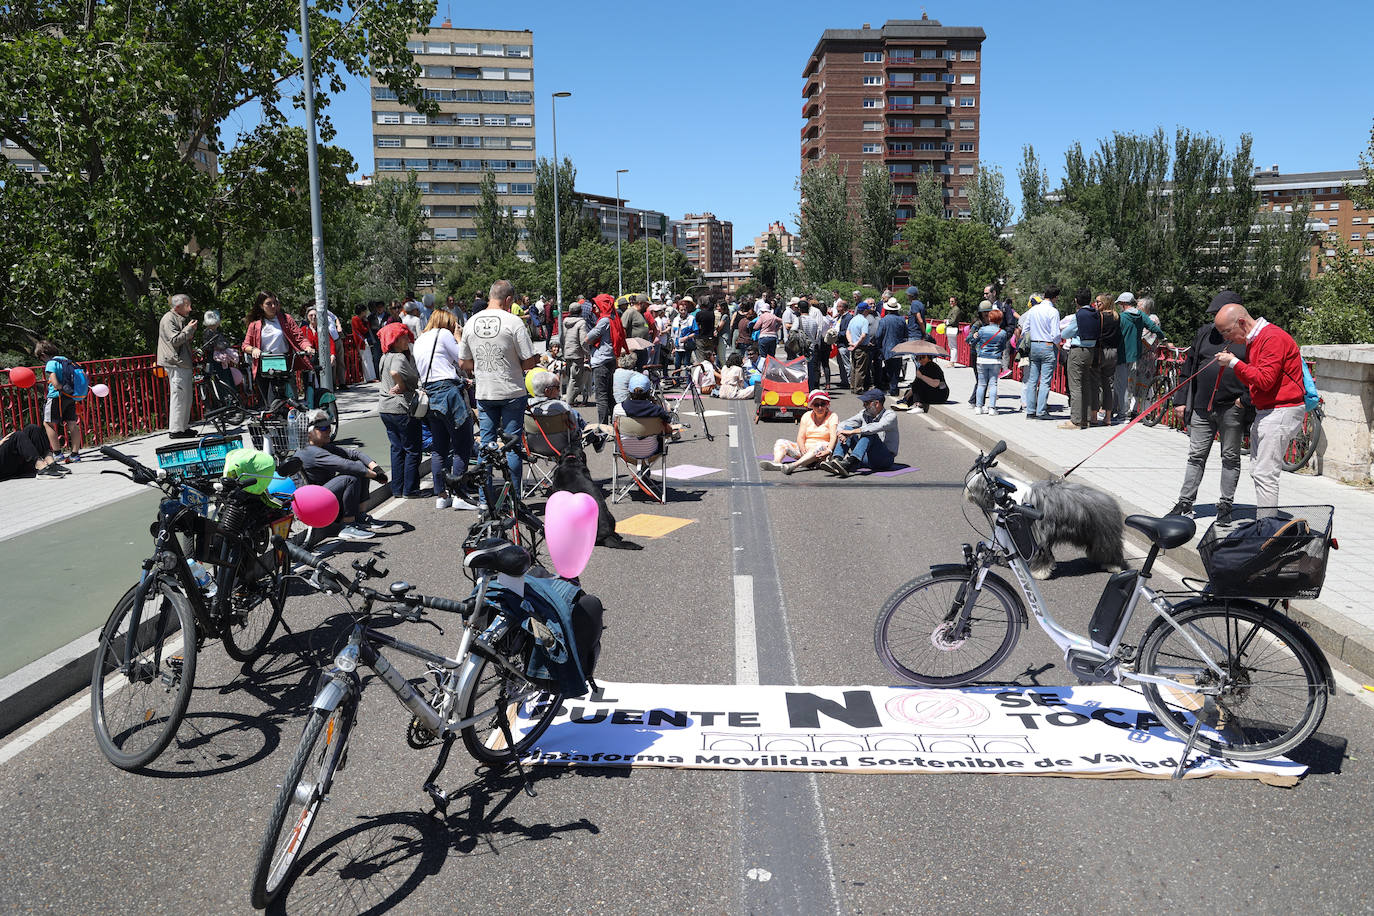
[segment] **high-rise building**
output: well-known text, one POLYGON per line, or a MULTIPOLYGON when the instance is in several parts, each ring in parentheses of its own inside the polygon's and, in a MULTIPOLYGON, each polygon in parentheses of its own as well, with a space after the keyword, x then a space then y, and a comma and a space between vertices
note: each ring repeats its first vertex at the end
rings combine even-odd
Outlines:
POLYGON ((600 227, 602 240, 609 244, 615 244, 617 237, 616 211, 620 212, 620 240, 624 243, 635 241, 647 235, 650 239, 663 240, 668 230, 669 220, 663 212, 630 207, 626 198, 620 198, 618 208, 616 197, 578 192, 582 200, 582 215, 597 221, 600 227))
POLYGON ((1361 210, 1348 194, 1347 186, 1363 186, 1367 184, 1365 173, 1359 169, 1334 171, 1281 174, 1276 164, 1267 169, 1256 171, 1252 182, 1259 195, 1261 210, 1273 213, 1289 213, 1304 200, 1309 204, 1308 226, 1315 233, 1310 270, 1314 276, 1320 272, 1321 259, 1318 255, 1334 256, 1338 240, 1348 245, 1356 255, 1374 257, 1374 210, 1361 210))
POLYGON ((933 171, 942 177, 946 217, 969 218, 968 195, 979 161, 982 28, 974 27, 947 27, 923 16, 920 20, 890 20, 878 28, 825 30, 804 68, 801 155, 803 168, 829 156, 837 157, 844 166, 854 201, 863 167, 868 163, 884 164, 893 176, 900 220, 911 217, 917 175, 933 171))
POLYGON ((407 46, 422 70, 417 82, 440 109, 439 115, 425 116, 403 106, 374 73, 371 79, 375 177, 404 179, 408 172, 416 172, 436 254, 477 236, 476 213, 483 177, 488 171, 494 174, 498 200, 523 222, 533 205, 535 174, 535 141, 532 33, 528 31, 454 28, 447 20, 439 27, 409 36, 407 46))
POLYGON ((769 224, 767 230, 755 238, 752 244, 736 250, 734 254, 734 269, 739 270, 752 270, 757 264, 759 255, 769 249, 770 239, 776 239, 780 250, 785 254, 799 267, 801 254, 800 237, 791 233, 781 221, 776 221, 769 224))
POLYGON ((708 273, 731 270, 733 263, 733 227, 731 222, 718 220, 713 213, 705 212, 698 214, 685 214, 681 220, 673 221, 673 238, 694 269, 702 273, 708 273))

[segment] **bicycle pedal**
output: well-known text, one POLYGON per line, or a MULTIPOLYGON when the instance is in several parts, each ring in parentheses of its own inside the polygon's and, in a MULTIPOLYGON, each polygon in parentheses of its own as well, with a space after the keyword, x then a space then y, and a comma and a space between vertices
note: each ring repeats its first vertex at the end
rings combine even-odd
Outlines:
POLYGON ((436 785, 432 783, 425 783, 424 790, 429 796, 434 804, 437 811, 446 814, 450 799, 449 793, 441 789, 436 785))

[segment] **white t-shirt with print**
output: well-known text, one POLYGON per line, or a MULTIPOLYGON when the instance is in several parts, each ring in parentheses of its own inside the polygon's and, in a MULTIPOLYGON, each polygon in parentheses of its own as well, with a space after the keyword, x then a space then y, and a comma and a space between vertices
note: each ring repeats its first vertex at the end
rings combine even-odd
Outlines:
POLYGON ((465 325, 459 346, 460 359, 473 359, 477 400, 508 400, 527 395, 524 385, 524 374, 521 364, 534 355, 532 342, 523 322, 508 311, 496 308, 488 308, 473 315, 465 325))

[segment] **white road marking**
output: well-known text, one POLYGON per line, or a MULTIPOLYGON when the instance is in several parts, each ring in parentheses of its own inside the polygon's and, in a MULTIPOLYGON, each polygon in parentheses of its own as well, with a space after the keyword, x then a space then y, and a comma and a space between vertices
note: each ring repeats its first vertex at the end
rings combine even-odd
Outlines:
POLYGON ((728 443, 729 447, 738 447, 738 425, 728 425, 728 443))
POLYGON ((754 610, 753 577, 749 575, 734 575, 734 588, 736 661, 736 683, 743 685, 757 685, 759 681, 759 669, 754 610))
POLYGON ((385 517, 405 503, 406 500, 393 496, 381 506, 371 513, 374 518, 385 517))

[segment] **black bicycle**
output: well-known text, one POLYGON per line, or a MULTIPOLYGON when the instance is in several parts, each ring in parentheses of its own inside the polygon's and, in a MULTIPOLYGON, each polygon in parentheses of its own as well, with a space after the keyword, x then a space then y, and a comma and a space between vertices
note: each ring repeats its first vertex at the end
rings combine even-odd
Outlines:
POLYGON ((249 412, 238 389, 223 377, 212 362, 206 359, 201 351, 197 350, 193 371, 193 381, 201 406, 203 420, 210 423, 219 434, 224 434, 228 429, 239 426, 247 420, 249 412))
POLYGON ((473 546, 490 537, 508 538, 523 547, 537 563, 544 540, 543 521, 525 505, 506 460, 507 454, 518 454, 524 461, 529 458, 518 438, 507 441, 500 440, 479 447, 479 462, 464 474, 456 492, 478 491, 482 496, 478 516, 469 528, 463 543, 464 552, 469 552, 473 546), (497 482, 498 472, 501 480, 497 482))
POLYGON ((153 484, 165 494, 152 527, 154 552, 144 561, 140 580, 122 596, 102 629, 91 677, 91 715, 98 746, 110 762, 121 769, 134 770, 154 760, 171 742, 185 714, 194 680, 198 651, 207 638, 220 638, 229 657, 248 665, 262 655, 282 617, 286 594, 287 557, 283 549, 271 545, 271 536, 288 534, 294 518, 287 509, 246 490, 253 481, 190 477, 153 469, 106 445, 99 451, 129 468, 130 472, 108 471, 141 484, 153 484))

